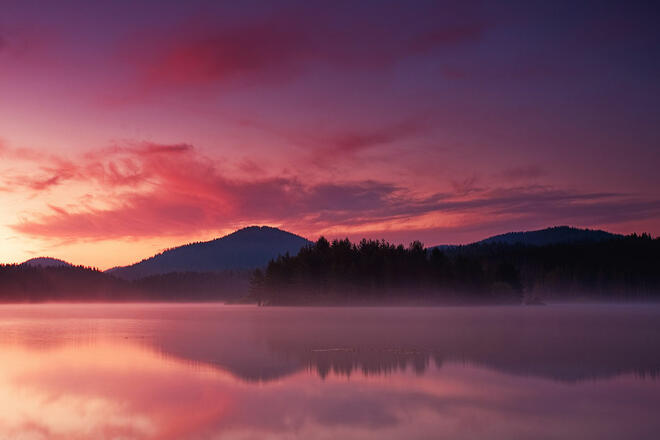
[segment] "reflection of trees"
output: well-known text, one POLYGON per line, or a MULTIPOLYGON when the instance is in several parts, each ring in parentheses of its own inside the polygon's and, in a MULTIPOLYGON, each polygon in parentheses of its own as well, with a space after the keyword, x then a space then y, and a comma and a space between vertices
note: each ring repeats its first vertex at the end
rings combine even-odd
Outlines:
POLYGON ((422 375, 432 361, 438 364, 451 361, 466 362, 517 375, 531 375, 566 381, 602 378, 628 373, 654 378, 660 373, 660 327, 657 307, 582 306, 526 308, 514 307, 479 308, 437 308, 323 309, 319 308, 289 309, 269 308, 232 310, 200 320, 169 321, 157 333, 155 342, 167 353, 183 358, 216 364, 247 380, 269 380, 308 369, 324 377, 330 373, 380 375, 408 368, 422 375))
POLYGON ((619 374, 633 374, 653 379, 660 374, 660 307, 655 305, 620 306, 476 307, 430 308, 280 308, 197 306, 27 306, 23 308, 9 307, 2 312, 7 323, 0 335, 0 342, 10 342, 47 349, 64 343, 87 344, 109 337, 115 340, 138 341, 170 356, 196 363, 215 365, 249 381, 268 381, 306 370, 312 371, 322 377, 332 374, 349 376, 353 374, 384 375, 406 369, 422 375, 430 365, 451 362, 465 362, 516 375, 529 375, 567 381, 612 377, 619 374))
POLYGON ((423 374, 428 367, 431 359, 429 353, 408 350, 392 349, 351 349, 320 349, 299 353, 299 358, 303 361, 307 368, 316 371, 323 379, 331 372, 338 375, 350 376, 354 371, 358 371, 367 376, 387 375, 394 372, 411 368, 418 374, 423 374))

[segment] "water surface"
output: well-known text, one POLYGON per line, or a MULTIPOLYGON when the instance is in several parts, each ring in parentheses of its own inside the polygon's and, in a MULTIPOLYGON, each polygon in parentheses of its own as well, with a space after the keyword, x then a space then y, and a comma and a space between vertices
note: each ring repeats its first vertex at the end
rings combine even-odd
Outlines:
POLYGON ((440 439, 657 439, 660 426, 660 306, 600 305, 529 307, 388 308, 258 308, 244 305, 0 305, 0 439, 440 439))

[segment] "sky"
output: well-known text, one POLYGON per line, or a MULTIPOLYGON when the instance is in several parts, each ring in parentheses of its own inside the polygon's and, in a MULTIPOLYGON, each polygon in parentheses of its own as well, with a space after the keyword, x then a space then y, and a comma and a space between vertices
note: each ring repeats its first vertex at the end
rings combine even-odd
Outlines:
POLYGON ((605 229, 620 233, 660 232, 660 8, 652 2, 564 1, 479 2, 403 1, 111 1, 0 1, 0 263, 10 263, 44 255, 103 269, 138 261, 163 249, 193 241, 209 240, 249 225, 273 225, 309 238, 383 238, 401 244, 417 239, 428 245, 466 243, 499 233, 565 225, 605 229))

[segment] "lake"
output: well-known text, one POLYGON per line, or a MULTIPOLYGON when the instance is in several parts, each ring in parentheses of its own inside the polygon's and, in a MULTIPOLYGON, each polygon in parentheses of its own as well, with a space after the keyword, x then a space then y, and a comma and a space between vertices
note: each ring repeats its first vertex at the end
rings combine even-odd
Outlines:
POLYGON ((266 308, 197 304, 58 305, 3 305, 0 312, 0 439, 565 439, 657 439, 660 434, 660 307, 656 305, 554 305, 542 307, 352 308, 266 308))

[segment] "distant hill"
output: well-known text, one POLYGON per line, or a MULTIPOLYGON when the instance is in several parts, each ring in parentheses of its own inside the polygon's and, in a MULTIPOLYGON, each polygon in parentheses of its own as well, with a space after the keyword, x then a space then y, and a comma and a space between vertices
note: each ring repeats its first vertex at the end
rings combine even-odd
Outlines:
MULTIPOLYGON (((492 244, 497 243, 513 245, 514 244, 519 244, 535 246, 584 242, 599 242, 608 240, 613 238, 622 237, 622 235, 615 234, 600 230, 583 229, 567 226, 557 226, 539 230, 519 232, 511 232, 493 236, 467 245, 468 246, 483 244, 492 244)), ((430 249, 436 248, 449 251, 461 247, 458 245, 436 245, 429 248, 430 249)))
POLYGON ((276 228, 261 226, 251 226, 237 231, 224 237, 206 242, 193 243, 167 250, 159 254, 132 265, 110 269, 107 272, 120 278, 131 280, 172 272, 206 272, 241 269, 251 269, 266 265, 272 259, 287 252, 293 255, 297 254, 301 248, 309 244, 308 240, 299 236, 276 228))
POLYGON ((23 265, 37 267, 65 267, 72 266, 71 264, 65 261, 59 259, 47 257, 36 257, 38 258, 33 258, 26 261, 21 264, 23 265))
POLYGON ((599 230, 582 229, 566 226, 558 226, 540 230, 521 232, 512 232, 494 236, 478 242, 476 244, 504 243, 502 244, 520 244, 538 246, 557 244, 584 242, 599 242, 622 236, 599 230))
POLYGON ((0 302, 5 303, 55 301, 108 301, 119 300, 123 295, 130 296, 130 287, 127 281, 121 280, 93 269, 80 266, 75 267, 67 264, 63 265, 45 266, 34 264, 22 264, 20 265, 0 265, 0 302))
POLYGON ((135 280, 120 279, 110 274, 101 272, 96 269, 80 266, 63 265, 57 266, 44 266, 24 264, 0 264, 0 303, 46 302, 51 301, 83 302, 152 301, 170 301, 174 302, 187 301, 235 301, 249 294, 249 271, 203 272, 183 272, 155 275, 135 280))

